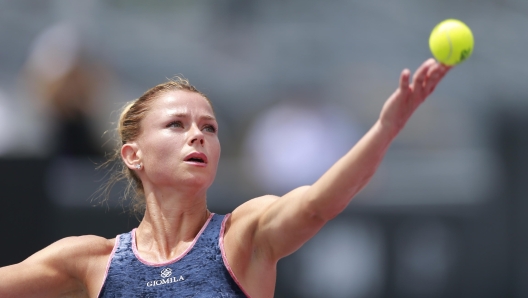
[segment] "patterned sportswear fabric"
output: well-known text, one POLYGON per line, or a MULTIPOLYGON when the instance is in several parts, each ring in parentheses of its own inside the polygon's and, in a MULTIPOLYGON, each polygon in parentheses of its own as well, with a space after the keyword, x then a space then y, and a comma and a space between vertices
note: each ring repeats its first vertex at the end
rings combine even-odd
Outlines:
POLYGON ((135 230, 116 236, 116 244, 112 253, 106 276, 100 292, 99 297, 176 297, 211 298, 220 297, 224 298, 247 297, 237 282, 222 254, 221 243, 223 236, 223 223, 227 216, 212 214, 194 241, 184 253, 176 259, 160 264, 151 263, 140 258, 135 247, 135 230))

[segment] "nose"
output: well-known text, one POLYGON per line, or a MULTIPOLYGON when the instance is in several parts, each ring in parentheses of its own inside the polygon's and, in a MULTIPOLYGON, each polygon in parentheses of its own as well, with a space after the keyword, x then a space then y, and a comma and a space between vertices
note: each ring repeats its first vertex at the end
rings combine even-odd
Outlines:
POLYGON ((195 125, 192 125, 192 126, 189 132, 190 136, 189 139, 189 145, 192 145, 196 143, 203 145, 204 143, 204 135, 202 131, 195 125))

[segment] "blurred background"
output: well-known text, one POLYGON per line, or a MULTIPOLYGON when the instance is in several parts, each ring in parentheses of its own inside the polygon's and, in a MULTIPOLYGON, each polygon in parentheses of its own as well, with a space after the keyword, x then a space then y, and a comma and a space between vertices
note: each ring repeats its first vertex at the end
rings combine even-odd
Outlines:
POLYGON ((124 186, 116 185, 107 204, 98 204, 98 191, 108 177, 106 169, 96 170, 114 146, 114 127, 121 107, 153 86, 179 74, 186 77, 212 100, 220 126, 222 156, 217 178, 207 197, 211 211, 226 214, 248 199, 265 194, 281 195, 300 185, 313 183, 329 166, 345 153, 376 120, 385 100, 396 88, 402 68, 416 69, 429 56, 428 35, 436 24, 447 18, 461 19, 472 28, 476 43, 473 56, 450 73, 397 138, 372 181, 340 216, 323 228, 320 233, 299 250, 279 263, 276 297, 528 297, 528 182, 528 60, 526 56, 528 17, 528 3, 524 0, 395 0, 391 1, 229 0, 157 1, 121 0, 0 0, 0 202, 1 266, 19 262, 41 248, 65 236, 94 234, 110 238, 136 227, 139 221, 119 202, 124 186))

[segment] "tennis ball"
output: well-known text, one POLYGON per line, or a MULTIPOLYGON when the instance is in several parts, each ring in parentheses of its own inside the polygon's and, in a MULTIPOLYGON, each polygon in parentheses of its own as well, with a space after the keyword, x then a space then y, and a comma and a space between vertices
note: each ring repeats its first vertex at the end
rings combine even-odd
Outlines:
POLYGON ((443 21, 434 27, 429 38, 429 45, 432 53, 436 60, 446 65, 454 65, 462 62, 471 56, 473 50, 474 42, 472 33, 469 27, 461 21, 453 19, 449 19, 443 21))

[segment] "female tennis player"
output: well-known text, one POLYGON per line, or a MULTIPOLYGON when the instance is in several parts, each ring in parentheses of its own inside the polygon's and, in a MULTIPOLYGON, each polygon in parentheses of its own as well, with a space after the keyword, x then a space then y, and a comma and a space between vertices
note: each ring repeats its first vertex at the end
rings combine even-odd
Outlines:
POLYGON ((402 70, 398 89, 385 102, 378 120, 356 145, 312 185, 299 187, 281 197, 269 195, 249 200, 227 215, 212 214, 206 207, 206 192, 214 180, 220 156, 220 146, 217 134, 218 127, 212 107, 208 99, 185 80, 171 81, 154 87, 125 108, 118 125, 122 145, 119 150, 120 157, 144 204, 144 216, 136 229, 112 239, 90 236, 70 237, 57 241, 18 264, 0 268, 0 297, 273 297, 276 279, 276 265, 280 259, 294 252, 318 232, 324 224, 339 214, 372 177, 391 143, 417 108, 431 93, 450 68, 429 59, 416 70, 410 83, 410 70, 402 70))

